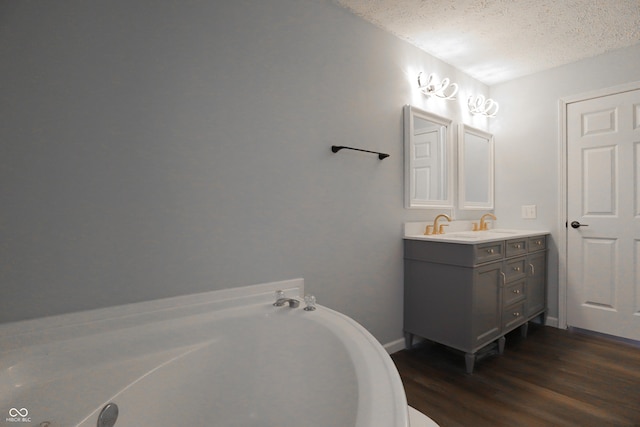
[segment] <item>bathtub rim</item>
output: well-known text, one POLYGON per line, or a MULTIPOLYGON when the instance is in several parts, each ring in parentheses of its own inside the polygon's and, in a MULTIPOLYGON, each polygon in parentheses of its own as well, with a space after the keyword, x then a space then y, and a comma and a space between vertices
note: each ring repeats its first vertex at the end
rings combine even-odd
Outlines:
POLYGON ((169 315, 176 318, 193 315, 195 310, 203 312, 223 308, 230 308, 260 302, 267 298, 273 298, 275 291, 282 290, 286 297, 299 298, 304 295, 304 278, 285 280, 178 296, 107 307, 0 324, 0 342, 4 343, 0 351, 0 357, 7 353, 25 348, 102 332, 148 323, 162 319, 169 315))

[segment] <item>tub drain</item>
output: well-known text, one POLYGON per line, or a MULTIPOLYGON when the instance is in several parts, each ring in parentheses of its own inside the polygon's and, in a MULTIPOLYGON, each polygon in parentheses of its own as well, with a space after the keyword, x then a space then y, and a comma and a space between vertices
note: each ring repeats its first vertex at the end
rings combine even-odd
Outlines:
POLYGON ((115 425, 118 415, 119 411, 117 405, 113 403, 108 403, 102 410, 99 415, 97 423, 97 427, 112 427, 115 425))

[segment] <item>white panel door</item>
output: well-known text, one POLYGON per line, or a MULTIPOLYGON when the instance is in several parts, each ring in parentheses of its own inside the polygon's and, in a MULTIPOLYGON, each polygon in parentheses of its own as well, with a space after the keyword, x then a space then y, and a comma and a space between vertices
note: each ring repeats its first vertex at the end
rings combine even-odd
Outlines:
POLYGON ((567 109, 567 204, 568 225, 567 258, 567 325, 640 341, 640 187, 638 183, 640 172, 640 89, 568 104, 567 109))

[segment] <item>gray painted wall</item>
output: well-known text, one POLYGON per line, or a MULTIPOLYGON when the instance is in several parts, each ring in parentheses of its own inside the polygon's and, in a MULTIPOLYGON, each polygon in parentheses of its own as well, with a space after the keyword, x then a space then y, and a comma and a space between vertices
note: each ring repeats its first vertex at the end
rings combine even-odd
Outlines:
POLYGON ((316 294, 319 302, 352 316, 384 343, 402 337, 402 223, 433 218, 435 213, 403 209, 402 105, 410 103, 459 120, 464 118, 457 104, 424 99, 414 88, 417 71, 436 72, 460 83, 466 89, 488 94, 487 87, 326 0, 212 1, 129 0, 103 1, 61 0, 53 2, 12 0, 0 2, 0 83, 2 91, 0 137, 0 323, 126 303, 304 276, 308 291, 316 294), (382 161, 369 154, 329 151, 332 144, 349 145, 387 152, 392 156, 382 161))

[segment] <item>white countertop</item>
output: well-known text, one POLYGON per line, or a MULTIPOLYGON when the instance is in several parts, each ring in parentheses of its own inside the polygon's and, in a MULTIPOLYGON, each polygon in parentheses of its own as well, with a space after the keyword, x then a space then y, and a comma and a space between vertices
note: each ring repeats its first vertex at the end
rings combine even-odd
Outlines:
MULTIPOLYGON (((426 224, 432 223, 406 223, 405 229, 404 239, 446 242, 464 244, 474 244, 495 241, 549 234, 547 230, 498 229, 498 228, 481 231, 459 230, 460 227, 453 227, 451 232, 445 231, 445 234, 431 235, 423 235, 426 224)), ((456 225, 455 221, 447 224, 456 225)))

